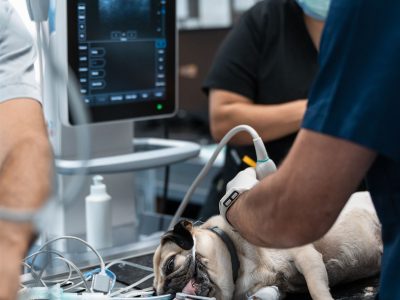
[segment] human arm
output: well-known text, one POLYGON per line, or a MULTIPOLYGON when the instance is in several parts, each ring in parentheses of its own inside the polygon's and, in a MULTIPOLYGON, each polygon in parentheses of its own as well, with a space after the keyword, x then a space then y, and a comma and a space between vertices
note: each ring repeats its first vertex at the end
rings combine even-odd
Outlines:
POLYGON ((227 218, 234 228, 245 238, 250 242, 258 246, 284 248, 298 246, 312 242, 323 236, 333 224, 350 195, 355 189, 375 159, 376 155, 373 151, 348 141, 308 130, 302 128, 291 150, 276 173, 264 179, 251 189, 240 196, 227 212, 227 218))
MULTIPOLYGON (((281 104, 256 104, 249 98, 233 92, 217 89, 212 89, 209 94, 210 106, 210 127, 213 138, 218 141, 232 128, 238 125, 245 124, 253 127, 260 135, 263 141, 269 141, 277 139, 298 131, 306 108, 307 101, 303 99, 281 104)), ((231 142, 235 144, 249 144, 251 141, 247 134, 238 134, 231 142)))
MULTIPOLYGON (((50 189, 51 171, 51 153, 41 105, 36 99, 40 99, 40 90, 35 80, 33 65, 36 57, 32 39, 15 11, 8 1, 2 1, 0 7, 0 148, 0 208, 25 211, 34 211, 41 206, 47 197, 50 189)), ((0 281, 0 299, 15 299, 21 270, 21 261, 24 256, 33 237, 33 229, 31 224, 16 223, 0 220, 0 272, 3 276, 0 281)))
MULTIPOLYGON (((27 211, 37 210, 47 198, 50 191, 51 175, 51 152, 40 103, 31 99, 15 99, 0 104, 0 207, 16 210, 27 211)), ((0 273, 5 274, 0 281, 0 299, 13 299, 17 290, 21 264, 21 260, 25 255, 33 235, 33 227, 29 224, 19 224, 0 220, 0 273)))

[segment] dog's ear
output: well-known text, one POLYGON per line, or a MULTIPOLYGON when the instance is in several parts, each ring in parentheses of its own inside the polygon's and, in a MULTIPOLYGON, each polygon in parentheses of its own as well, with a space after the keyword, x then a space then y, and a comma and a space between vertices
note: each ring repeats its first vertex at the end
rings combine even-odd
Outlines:
POLYGON ((191 250, 194 244, 193 238, 191 232, 193 225, 190 221, 186 220, 182 220, 174 226, 174 229, 169 231, 165 233, 162 237, 161 243, 162 245, 168 241, 172 241, 180 247, 185 250, 191 250))

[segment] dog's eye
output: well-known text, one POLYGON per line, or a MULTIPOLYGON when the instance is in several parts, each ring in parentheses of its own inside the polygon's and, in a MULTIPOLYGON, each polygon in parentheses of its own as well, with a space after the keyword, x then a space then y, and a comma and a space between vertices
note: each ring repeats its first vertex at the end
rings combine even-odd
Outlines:
POLYGON ((165 275, 168 275, 174 271, 175 263, 175 256, 173 256, 169 258, 166 263, 164 269, 165 275))

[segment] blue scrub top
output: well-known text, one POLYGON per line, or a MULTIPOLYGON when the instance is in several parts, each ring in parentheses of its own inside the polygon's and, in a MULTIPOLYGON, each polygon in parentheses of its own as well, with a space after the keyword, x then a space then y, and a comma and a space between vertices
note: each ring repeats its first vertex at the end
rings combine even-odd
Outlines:
POLYGON ((304 128, 348 140, 373 150, 379 155, 366 176, 368 188, 370 191, 381 222, 384 251, 382 262, 381 281, 378 299, 400 299, 400 95, 400 0, 336 0, 331 3, 330 13, 326 23, 320 49, 320 70, 309 99, 309 105, 303 123, 304 128))

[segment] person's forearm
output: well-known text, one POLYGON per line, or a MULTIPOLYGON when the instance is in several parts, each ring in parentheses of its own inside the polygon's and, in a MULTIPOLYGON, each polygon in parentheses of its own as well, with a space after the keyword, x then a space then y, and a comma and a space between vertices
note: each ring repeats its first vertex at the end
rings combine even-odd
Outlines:
MULTIPOLYGON (((45 135, 37 134, 31 138, 25 137, 13 147, 5 157, 1 166, 0 177, 0 207, 10 209, 22 211, 35 211, 42 205, 49 195, 50 189, 52 163, 51 154, 49 143, 45 135)), ((34 229, 32 224, 22 223, 16 223, 8 221, 0 220, 0 273, 8 275, 0 281, 0 299, 10 299, 14 298, 19 285, 18 278, 21 266, 21 262, 26 253, 34 235, 34 229)))
MULTIPOLYGON (((0 206, 8 209, 24 211, 36 211, 44 202, 49 196, 51 184, 51 166, 52 162, 50 146, 47 137, 37 134, 31 138, 26 137, 13 147, 5 158, 1 166, 0 177, 0 206)), ((8 227, 0 226, 0 237, 2 241, 10 240, 9 242, 14 245, 14 250, 18 246, 25 252, 32 234, 32 227, 24 224, 0 221, 4 224, 9 223, 8 227), (8 228, 15 228, 15 235, 11 235, 9 230, 5 230, 8 228)))
POLYGON ((52 155, 41 105, 37 101, 30 99, 17 99, 0 104, 0 139, 2 143, 0 147, 0 207, 6 207, 14 209, 35 210, 42 205, 49 192, 52 178, 50 173, 52 172, 52 155))
POLYGON ((51 173, 51 166, 52 162, 50 146, 47 137, 43 135, 37 134, 22 139, 11 149, 1 165, 0 178, 0 206, 13 209, 31 211, 38 209, 48 197, 50 189, 51 173))
POLYGON ((227 217, 232 226, 237 229, 242 236, 252 244, 264 247, 279 248, 287 248, 307 243, 320 234, 314 230, 322 227, 314 228, 310 227, 314 222, 309 223, 304 218, 307 214, 303 211, 308 208, 306 203, 299 205, 303 200, 303 196, 294 194, 289 198, 283 186, 284 179, 277 176, 272 175, 265 179, 249 191, 241 195, 235 204, 228 210, 227 217))
MULTIPOLYGON (((0 207, 6 209, 34 212, 42 205, 49 195, 52 177, 50 173, 52 172, 52 156, 50 144, 49 142, 41 105, 36 101, 32 99, 17 99, 0 103, 0 207)), ((30 240, 32 236, 32 227, 27 224, 21 224, 9 222, 7 227, 16 229, 13 233, 4 226, 0 226, 0 238, 2 242, 2 246, 12 244, 14 248, 19 247, 20 252, 25 252, 30 240)), ((4 224, 7 222, 0 220, 4 224)))
MULTIPOLYGON (((233 116, 225 118, 227 129, 240 124, 246 124, 252 126, 259 134, 263 141, 270 141, 275 140, 296 132, 299 130, 306 106, 306 100, 298 100, 289 103, 273 105, 253 105, 237 104, 232 107, 232 111, 226 115, 233 116), (234 116, 241 116, 235 118, 234 116)), ((242 135, 234 141, 239 144, 249 144, 249 138, 242 135)))
POLYGON ((228 220, 241 235, 250 242, 259 246, 285 248, 303 245, 318 239, 327 232, 336 219, 340 211, 351 194, 356 188, 376 157, 375 153, 368 149, 340 139, 302 129, 299 134, 290 152, 276 173, 265 178, 250 190, 239 197, 235 204, 228 210, 227 215, 228 220))
MULTIPOLYGON (((306 108, 306 100, 299 100, 286 103, 273 105, 256 104, 244 102, 238 102, 226 103, 222 106, 218 107, 211 115, 211 129, 213 136, 216 140, 220 140, 229 130, 238 125, 245 124, 253 127, 259 134, 264 141, 271 141, 288 135, 298 131, 306 108)), ((242 134, 238 134, 231 142, 235 144, 249 144, 251 140, 248 135, 242 134)))

